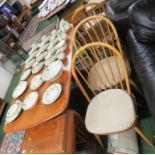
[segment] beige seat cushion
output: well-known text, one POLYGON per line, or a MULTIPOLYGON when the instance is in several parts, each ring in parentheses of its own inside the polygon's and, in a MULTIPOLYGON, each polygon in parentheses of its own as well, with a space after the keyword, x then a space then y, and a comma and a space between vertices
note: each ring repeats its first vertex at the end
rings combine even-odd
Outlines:
POLYGON ((122 131, 127 129, 131 127, 134 123, 136 119, 136 116, 134 106, 132 99, 128 94, 126 91, 119 89, 111 89, 104 91, 99 94, 93 98, 88 107, 85 120, 86 128, 87 128, 89 132, 96 134, 108 134, 122 131))
MULTIPOLYGON (((110 63, 111 69, 113 72, 114 78, 115 76, 115 80, 114 82, 114 80, 109 67, 108 62, 106 59, 104 59, 100 61, 109 80, 109 83, 105 76, 101 66, 99 62, 94 65, 90 70, 90 72, 88 76, 88 82, 90 85, 92 89, 96 90, 97 88, 100 89, 105 89, 104 86, 105 85, 109 88, 111 84, 111 86, 115 85, 115 82, 116 81, 117 84, 120 83, 120 78, 122 82, 123 80, 124 82, 125 76, 124 78, 124 73, 122 65, 119 58, 117 57, 112 56, 108 58, 110 63), (119 70, 118 72, 118 68, 117 70, 116 60, 119 67, 119 70), (120 71, 120 77, 119 79, 119 72, 120 71), (97 72, 96 74, 95 70, 96 68, 97 72), (99 77, 100 75, 100 79, 99 77), (94 81, 95 79, 95 83, 94 81)), ((128 73, 130 72, 130 67, 127 61, 126 60, 126 64, 128 73)))
POLYGON ((101 3, 105 2, 105 0, 89 0, 88 3, 101 3))

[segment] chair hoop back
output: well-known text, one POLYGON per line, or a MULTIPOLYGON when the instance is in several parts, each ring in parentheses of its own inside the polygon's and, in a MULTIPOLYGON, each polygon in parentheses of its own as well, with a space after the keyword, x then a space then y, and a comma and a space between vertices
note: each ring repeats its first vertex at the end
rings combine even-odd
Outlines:
POLYGON ((106 16, 105 9, 106 11, 106 7, 105 3, 89 3, 85 5, 80 7, 79 8, 75 10, 74 14, 72 16, 72 24, 75 26, 81 21, 86 18, 90 16, 96 15, 100 15, 98 14, 106 16))
POLYGON ((128 75, 125 63, 123 58, 120 54, 117 49, 108 44, 99 42, 94 42, 96 43, 91 43, 86 45, 82 47, 75 53, 73 58, 72 61, 72 73, 75 80, 79 86, 82 92, 88 101, 89 102, 93 96, 97 95, 100 92, 104 90, 111 89, 120 88, 126 90, 129 94, 130 96, 130 88, 128 75))
POLYGON ((123 55, 123 54, 119 38, 116 30, 114 25, 113 24, 107 17, 101 16, 92 16, 90 17, 89 17, 80 22, 75 28, 73 34, 73 43, 74 47, 76 50, 81 47, 87 44, 94 42, 102 42, 107 43, 111 45, 115 48, 123 55))

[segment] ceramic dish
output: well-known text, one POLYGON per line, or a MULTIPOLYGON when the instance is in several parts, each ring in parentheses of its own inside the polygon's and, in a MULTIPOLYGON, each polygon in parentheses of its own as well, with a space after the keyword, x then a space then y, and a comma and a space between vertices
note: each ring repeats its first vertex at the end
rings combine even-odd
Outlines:
POLYGON ((34 51, 33 47, 29 52, 28 55, 31 55, 34 51))
POLYGON ((64 32, 66 32, 70 30, 71 26, 68 22, 63 19, 62 18, 59 24, 59 29, 64 32))
POLYGON ((38 8, 41 9, 42 8, 47 4, 48 0, 44 0, 38 8))
POLYGON ((25 71, 22 75, 20 79, 21 80, 23 81, 27 79, 31 74, 31 69, 29 69, 25 71))
POLYGON ((7 118, 9 118, 15 115, 19 109, 20 107, 21 109, 21 104, 23 103, 19 100, 16 100, 18 101, 14 101, 16 102, 10 106, 7 112, 6 117, 7 118))
POLYGON ((45 35, 41 37, 41 41, 42 41, 47 37, 45 35))
POLYGON ((29 59, 31 59, 35 58, 35 56, 38 52, 39 51, 35 51, 29 55, 29 59))
POLYGON ((56 35, 57 34, 57 30, 56 29, 52 31, 51 34, 52 35, 56 35))
POLYGON ((55 45, 54 49, 58 49, 64 47, 66 47, 66 41, 65 40, 61 40, 58 44, 55 45))
POLYGON ((7 121, 4 123, 8 124, 15 120, 19 115, 21 113, 22 107, 22 102, 18 100, 12 105, 11 105, 7 113, 5 121, 7 121))
POLYGON ((40 62, 39 64, 32 69, 32 74, 35 74, 39 72, 44 66, 44 62, 40 62))
POLYGON ((16 98, 23 94, 27 87, 27 82, 25 81, 21 81, 18 85, 13 92, 13 93, 12 97, 15 98, 16 98))
POLYGON ((31 68, 33 64, 35 61, 35 59, 30 60, 25 66, 25 69, 27 69, 31 68))
POLYGON ((62 61, 58 60, 53 62, 44 70, 44 71, 42 75, 42 77, 44 81, 55 80, 59 78, 62 74, 63 70, 63 65, 62 61))
POLYGON ((45 53, 41 53, 36 59, 37 62, 39 62, 45 59, 45 58, 47 54, 47 52, 43 52, 45 53))
POLYGON ((65 32, 60 31, 58 36, 59 40, 65 40, 66 41, 67 40, 67 36, 65 32))
POLYGON ((65 53, 63 52, 59 52, 56 56, 57 59, 60 60, 64 60, 65 58, 65 53))
POLYGON ((37 66, 39 63, 40 62, 35 61, 32 66, 33 68, 37 66))
POLYGON ((43 104, 51 104, 55 102, 59 97, 61 94, 62 88, 61 84, 57 83, 52 85, 45 91, 45 93, 43 95, 42 100, 43 104))
POLYGON ((32 108, 36 103, 37 105, 38 97, 38 93, 36 92, 32 92, 24 99, 23 104, 23 110, 27 110, 32 108))
POLYGON ((35 56, 36 58, 40 56, 42 53, 42 51, 38 51, 38 52, 35 56))
POLYGON ((55 54, 57 50, 52 50, 51 48, 48 52, 48 53, 45 58, 45 60, 49 59, 51 56, 55 54))
POLYGON ((27 58, 25 61, 25 65, 26 64, 32 59, 27 58))
POLYGON ((49 42, 48 44, 46 44, 40 47, 42 48, 39 49, 39 53, 41 53, 45 51, 46 51, 46 50, 50 44, 49 42))
POLYGON ((54 55, 52 56, 45 61, 45 66, 49 66, 52 62, 56 60, 56 56, 54 55))
POLYGON ((50 40, 50 45, 53 45, 54 46, 60 42, 59 38, 58 37, 54 38, 56 39, 50 40))
POLYGON ((39 43, 35 44, 35 45, 32 49, 33 51, 37 50, 40 46, 40 43, 39 43))
POLYGON ((63 4, 66 0, 57 0, 57 4, 58 6, 63 4))
POLYGON ((57 51, 64 52, 65 52, 65 51, 67 48, 67 44, 64 44, 64 45, 57 49, 57 51))
POLYGON ((30 84, 30 88, 31 90, 35 90, 39 88, 44 82, 42 79, 41 75, 36 75, 32 80, 30 84))

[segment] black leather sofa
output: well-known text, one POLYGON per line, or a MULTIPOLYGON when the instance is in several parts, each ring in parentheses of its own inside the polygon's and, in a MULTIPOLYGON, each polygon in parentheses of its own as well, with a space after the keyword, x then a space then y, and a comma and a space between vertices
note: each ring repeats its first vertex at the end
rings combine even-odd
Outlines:
POLYGON ((109 0, 107 4, 107 13, 109 17, 111 20, 112 21, 113 21, 118 30, 123 31, 127 32, 125 31, 127 31, 129 27, 128 12, 128 7, 136 1, 137 0, 109 0))
POLYGON ((130 6, 129 11, 128 9, 129 15, 130 24, 132 28, 128 31, 127 40, 130 50, 130 54, 138 77, 144 93, 146 100, 152 116, 155 121, 155 0, 138 0, 137 2, 130 6))

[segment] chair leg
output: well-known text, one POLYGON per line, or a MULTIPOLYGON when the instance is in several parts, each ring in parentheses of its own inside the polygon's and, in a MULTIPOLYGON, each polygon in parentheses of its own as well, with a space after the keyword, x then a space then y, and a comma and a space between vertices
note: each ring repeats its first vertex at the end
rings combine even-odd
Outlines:
POLYGON ((136 89, 139 94, 143 95, 142 91, 141 91, 135 83, 136 82, 133 82, 130 78, 130 84, 136 89))
POLYGON ((149 145, 152 147, 155 147, 151 142, 142 131, 142 129, 141 131, 138 127, 134 127, 134 129, 139 136, 149 145))
POLYGON ((104 148, 104 146, 102 141, 100 137, 101 136, 95 135, 94 135, 98 143, 101 147, 103 150, 104 148))

